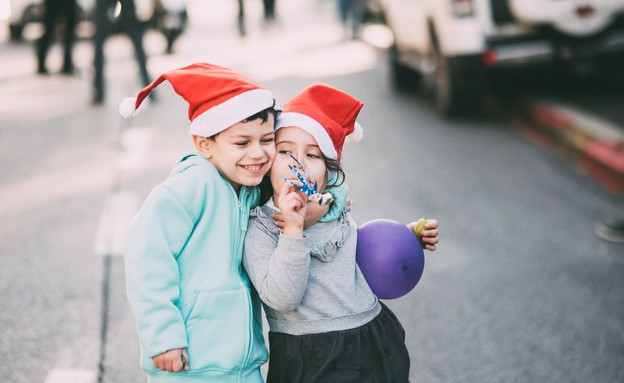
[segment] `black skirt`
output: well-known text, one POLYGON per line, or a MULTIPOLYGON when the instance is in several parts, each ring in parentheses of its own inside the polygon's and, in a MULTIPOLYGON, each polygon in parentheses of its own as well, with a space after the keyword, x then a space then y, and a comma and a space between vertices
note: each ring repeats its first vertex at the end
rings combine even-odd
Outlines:
POLYGON ((410 358, 405 343, 405 331, 393 312, 382 303, 382 309, 379 315, 370 322, 355 329, 297 336, 281 333, 269 332, 269 341, 270 353, 267 383, 351 383, 405 383, 409 381, 410 358))

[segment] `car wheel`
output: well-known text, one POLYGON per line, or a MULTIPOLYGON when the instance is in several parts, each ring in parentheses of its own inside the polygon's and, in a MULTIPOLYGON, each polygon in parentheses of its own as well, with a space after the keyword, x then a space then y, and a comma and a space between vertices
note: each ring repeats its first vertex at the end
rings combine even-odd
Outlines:
POLYGON ((430 74, 431 78, 427 81, 433 89, 435 103, 436 107, 440 113, 446 116, 459 116, 476 113, 481 110, 481 102, 483 94, 484 84, 484 80, 478 60, 467 60, 445 57, 436 46, 432 51, 433 69, 430 74))
POLYGON ((452 91, 455 89, 455 85, 450 82, 454 80, 450 78, 449 67, 448 62, 445 57, 441 55, 436 48, 434 55, 435 59, 435 64, 433 74, 434 95, 437 109, 447 115, 449 110, 454 103, 452 91), (450 88, 452 84, 454 88, 450 88))
POLYGON ((401 62, 399 59, 399 51, 397 46, 394 43, 389 50, 390 68, 392 83, 395 88, 401 90, 414 89, 418 83, 420 79, 417 72, 401 62))

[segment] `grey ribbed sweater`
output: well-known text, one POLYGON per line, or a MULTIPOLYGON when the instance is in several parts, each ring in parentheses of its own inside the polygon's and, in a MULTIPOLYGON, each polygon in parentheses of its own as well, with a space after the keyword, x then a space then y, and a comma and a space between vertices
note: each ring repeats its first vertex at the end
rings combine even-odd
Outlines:
POLYGON ((304 239, 297 239, 282 235, 271 215, 279 211, 271 201, 251 211, 243 260, 244 266, 253 284, 261 297, 271 331, 298 335, 350 329, 366 324, 378 314, 381 308, 379 302, 370 289, 356 263, 357 227, 346 211, 335 221, 323 223, 319 222, 304 230, 304 239))

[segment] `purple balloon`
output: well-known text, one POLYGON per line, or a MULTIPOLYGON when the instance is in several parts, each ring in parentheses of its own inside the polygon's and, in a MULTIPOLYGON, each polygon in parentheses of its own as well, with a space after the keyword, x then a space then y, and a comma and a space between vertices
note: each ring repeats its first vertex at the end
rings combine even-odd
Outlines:
POLYGON ((422 247, 416 235, 406 226, 393 220, 383 219, 377 219, 365 223, 358 228, 356 259, 359 267, 373 292, 379 299, 394 299, 403 296, 412 290, 420 280, 424 269, 424 255, 422 247))

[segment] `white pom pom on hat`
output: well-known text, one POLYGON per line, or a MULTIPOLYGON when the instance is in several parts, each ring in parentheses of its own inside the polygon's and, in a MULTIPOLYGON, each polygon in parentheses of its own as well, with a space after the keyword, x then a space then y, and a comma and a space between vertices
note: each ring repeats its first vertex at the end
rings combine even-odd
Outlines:
POLYGON ((137 109, 136 105, 137 97, 127 97, 122 100, 122 102, 119 106, 119 113, 124 119, 128 119, 133 117, 139 113, 141 108, 142 104, 137 109))
POLYGON ((282 114, 276 124, 276 130, 284 127, 295 126, 305 130, 315 138, 324 156, 331 159, 340 160, 343 146, 345 142, 359 142, 363 136, 363 130, 360 124, 355 121, 363 105, 362 102, 346 93, 321 82, 314 82, 284 104, 282 114))
POLYGON ((363 129, 361 125, 356 121, 354 125, 354 130, 351 134, 347 135, 345 139, 345 143, 356 143, 360 142, 363 137, 363 129))

